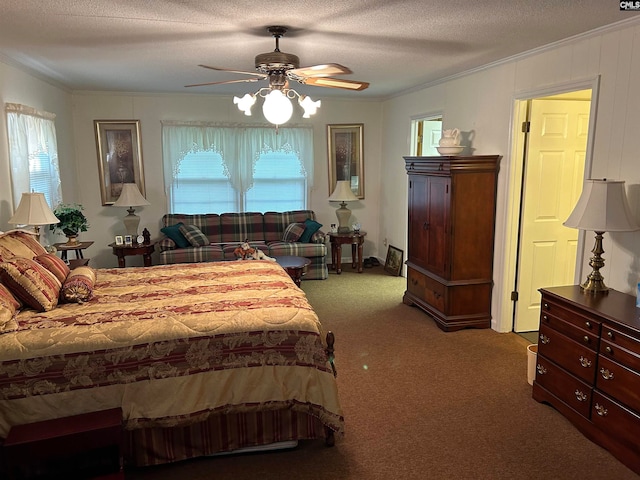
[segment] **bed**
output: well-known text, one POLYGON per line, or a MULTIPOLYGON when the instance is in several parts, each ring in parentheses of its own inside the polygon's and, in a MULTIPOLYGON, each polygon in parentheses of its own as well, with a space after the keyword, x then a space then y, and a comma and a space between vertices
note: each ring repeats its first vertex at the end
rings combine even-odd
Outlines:
POLYGON ((11 426, 117 407, 122 409, 126 440, 125 463, 137 466, 161 464, 210 454, 303 439, 323 439, 332 445, 334 434, 343 434, 344 426, 333 366, 333 335, 324 331, 305 295, 278 264, 269 261, 235 261, 97 270, 92 299, 83 303, 61 303, 49 311, 39 312, 25 307, 0 331, 0 438, 5 438, 11 426))

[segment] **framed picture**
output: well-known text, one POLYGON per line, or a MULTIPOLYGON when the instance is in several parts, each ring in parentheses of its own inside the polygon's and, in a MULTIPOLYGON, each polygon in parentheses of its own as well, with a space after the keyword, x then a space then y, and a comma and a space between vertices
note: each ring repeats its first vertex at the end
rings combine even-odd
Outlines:
POLYGON ((95 129, 102 205, 112 205, 119 197, 124 183, 136 183, 142 195, 145 196, 144 178, 139 120, 94 120, 95 129))
POLYGON ((364 167, 363 144, 363 124, 328 124, 327 129, 329 173, 329 196, 333 193, 337 181, 345 180, 349 181, 354 195, 360 199, 364 199, 364 167))
POLYGON ((385 263, 384 270, 398 277, 401 274, 403 261, 403 251, 393 246, 389 245, 386 259, 385 263))
POLYGON ((131 246, 133 242, 133 239, 131 235, 125 235, 124 238, 124 244, 127 246, 131 246))
POLYGON ((123 236, 119 235, 115 237, 115 244, 119 246, 120 246, 124 244, 123 236))

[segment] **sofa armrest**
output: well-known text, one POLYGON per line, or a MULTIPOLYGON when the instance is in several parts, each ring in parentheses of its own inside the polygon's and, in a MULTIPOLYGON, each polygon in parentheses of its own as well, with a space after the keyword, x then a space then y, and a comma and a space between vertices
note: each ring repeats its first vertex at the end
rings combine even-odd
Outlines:
POLYGON ((169 237, 163 236, 157 241, 157 244, 160 251, 173 250, 177 248, 177 246, 175 242, 171 239, 169 237))
POLYGON ((326 243, 327 239, 327 235, 324 231, 319 230, 313 234, 311 238, 311 243, 322 243, 322 244, 326 243))

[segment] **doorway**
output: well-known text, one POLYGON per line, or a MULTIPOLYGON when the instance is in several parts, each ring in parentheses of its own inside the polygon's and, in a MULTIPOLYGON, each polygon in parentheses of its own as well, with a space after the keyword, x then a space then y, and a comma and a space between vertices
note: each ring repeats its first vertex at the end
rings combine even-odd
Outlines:
POLYGON ((435 156, 439 155, 437 149, 442 133, 442 115, 435 114, 433 115, 424 115, 413 119, 411 125, 411 155, 418 156, 435 156))
POLYGON ((519 106, 524 119, 518 141, 522 162, 520 183, 518 231, 514 281, 512 295, 512 330, 517 333, 534 332, 538 330, 540 310, 540 288, 575 283, 579 235, 579 231, 562 225, 571 212, 582 191, 589 142, 592 95, 592 89, 583 89, 560 94, 543 96, 521 100, 519 106))

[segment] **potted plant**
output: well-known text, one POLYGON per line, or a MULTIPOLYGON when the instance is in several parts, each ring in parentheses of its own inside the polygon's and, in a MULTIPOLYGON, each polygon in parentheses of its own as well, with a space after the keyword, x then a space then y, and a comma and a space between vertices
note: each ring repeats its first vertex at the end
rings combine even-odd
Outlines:
POLYGON ((88 231, 87 230, 89 226, 86 216, 82 213, 83 208, 82 205, 76 204, 59 204, 54 211, 55 216, 61 221, 59 223, 50 225, 50 229, 55 233, 63 233, 68 239, 69 244, 77 243, 77 237, 80 232, 88 231))

